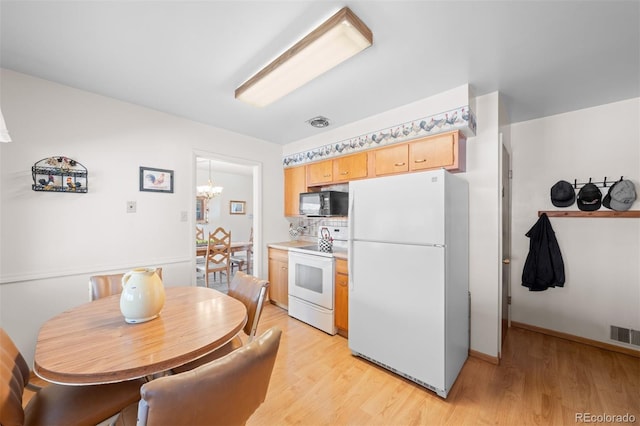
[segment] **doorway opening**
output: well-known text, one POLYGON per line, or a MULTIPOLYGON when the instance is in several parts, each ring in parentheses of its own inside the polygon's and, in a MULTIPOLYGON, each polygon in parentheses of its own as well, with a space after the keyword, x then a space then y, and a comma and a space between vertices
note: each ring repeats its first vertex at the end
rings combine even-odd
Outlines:
MULTIPOLYGON (((195 232, 196 228, 204 229, 205 238, 218 227, 231 231, 232 243, 253 241, 249 265, 243 265, 243 270, 257 276, 262 276, 262 190, 260 185, 262 173, 262 166, 259 162, 203 151, 195 151, 193 157, 194 170, 193 177, 193 197, 192 232, 193 245, 197 244, 195 232), (210 180, 213 187, 219 187, 214 196, 199 198, 197 187, 209 184, 210 180)), ((198 285, 205 282, 194 266, 193 284, 198 285)), ((193 256, 194 265, 201 260, 194 249, 193 256)), ((226 276, 222 281, 226 292, 226 276)), ((238 271, 237 266, 232 272, 238 271)))

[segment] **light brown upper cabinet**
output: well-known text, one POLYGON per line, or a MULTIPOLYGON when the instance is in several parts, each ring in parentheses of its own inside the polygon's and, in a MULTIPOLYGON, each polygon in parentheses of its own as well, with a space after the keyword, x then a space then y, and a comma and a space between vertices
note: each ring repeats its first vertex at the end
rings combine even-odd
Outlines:
POLYGON ((394 145, 372 151, 371 155, 375 156, 375 177, 384 175, 442 168, 452 171, 466 171, 466 139, 457 131, 447 133, 421 138, 404 144, 394 145))
POLYGON ((364 178, 368 176, 367 159, 367 152, 362 152, 364 153, 355 154, 337 158, 333 160, 333 182, 346 182, 352 180, 364 178))
POLYGON ((443 134, 418 141, 409 143, 409 171, 421 170, 444 167, 451 167, 454 163, 456 156, 454 153, 455 146, 454 139, 454 134, 443 134))
POLYGON ((333 160, 324 160, 316 163, 312 163, 307 165, 307 186, 321 185, 327 183, 333 182, 333 160))
POLYGON ((294 216, 299 214, 299 194, 311 190, 319 190, 319 187, 335 183, 343 183, 359 179, 396 174, 443 168, 453 172, 464 172, 466 168, 466 138, 459 130, 449 132, 412 140, 404 143, 399 143, 354 154, 347 155, 304 165, 285 169, 285 216, 294 216))
POLYGON ((374 151, 371 153, 375 158, 374 162, 375 166, 375 176, 380 176, 398 173, 404 173, 408 171, 408 144, 401 144, 379 149, 374 151))
POLYGON ((306 166, 298 166, 284 169, 284 208, 285 216, 295 216, 299 214, 299 194, 307 191, 306 178, 306 166))
POLYGON ((333 160, 325 160, 316 163, 312 163, 307 165, 307 186, 312 186, 330 183, 333 181, 333 160))

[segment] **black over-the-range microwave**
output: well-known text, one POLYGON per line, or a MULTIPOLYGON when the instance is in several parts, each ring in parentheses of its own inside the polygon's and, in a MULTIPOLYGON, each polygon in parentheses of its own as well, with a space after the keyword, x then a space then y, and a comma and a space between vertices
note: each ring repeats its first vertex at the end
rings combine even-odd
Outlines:
POLYGON ((301 215, 312 216, 347 216, 348 212, 348 192, 332 191, 322 191, 318 192, 301 193, 299 197, 299 211, 301 215))

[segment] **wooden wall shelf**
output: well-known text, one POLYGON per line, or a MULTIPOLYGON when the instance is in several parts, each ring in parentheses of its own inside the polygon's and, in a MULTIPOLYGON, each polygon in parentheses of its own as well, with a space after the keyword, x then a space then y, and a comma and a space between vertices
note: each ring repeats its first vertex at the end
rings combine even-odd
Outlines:
POLYGON ((640 218, 640 210, 616 211, 566 211, 554 210, 552 211, 538 211, 538 216, 541 216, 542 213, 546 213, 548 217, 582 217, 605 218, 640 218))

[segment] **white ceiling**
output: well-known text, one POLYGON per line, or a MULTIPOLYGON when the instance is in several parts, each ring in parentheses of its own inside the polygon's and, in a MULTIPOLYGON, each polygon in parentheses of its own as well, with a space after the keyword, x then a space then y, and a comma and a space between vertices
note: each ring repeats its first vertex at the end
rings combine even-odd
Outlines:
POLYGON ((0 1, 0 66, 283 145, 325 131, 308 126, 307 120, 318 115, 327 116, 336 127, 469 83, 477 96, 500 90, 512 123, 640 96, 640 1, 334 1, 87 1, 0 1), (373 46, 268 107, 257 109, 234 99, 234 89, 329 16, 346 4, 373 30, 373 46))

